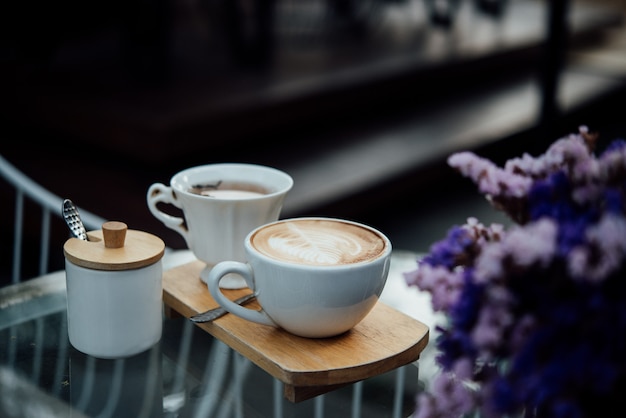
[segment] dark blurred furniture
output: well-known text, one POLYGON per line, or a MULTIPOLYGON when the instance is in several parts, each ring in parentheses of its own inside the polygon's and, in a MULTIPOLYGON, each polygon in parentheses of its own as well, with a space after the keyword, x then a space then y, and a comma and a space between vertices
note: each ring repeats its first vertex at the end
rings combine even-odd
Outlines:
POLYGON ((489 0, 460 0, 450 25, 435 24, 428 14, 425 0, 328 1, 312 0, 237 1, 233 16, 254 16, 253 4, 272 18, 273 31, 260 38, 237 35, 226 36, 223 1, 161 2, 100 5, 64 3, 30 11, 23 6, 6 33, 37 13, 42 26, 23 25, 10 36, 3 36, 0 75, 0 104, 3 132, 2 155, 48 189, 110 219, 126 220, 130 227, 155 233, 173 248, 184 248, 184 243, 149 215, 144 196, 151 182, 167 182, 176 171, 194 165, 220 161, 254 162, 275 166, 290 173, 296 184, 287 199, 282 216, 315 214, 351 217, 366 222, 377 222, 392 208, 407 205, 406 191, 436 201, 444 189, 446 156, 463 148, 514 155, 539 149, 559 136, 612 114, 625 89, 625 76, 570 65, 565 54, 575 48, 602 46, 608 29, 623 27, 623 11, 595 1, 489 0), (55 18, 73 6, 85 12, 75 22, 63 15, 55 26, 55 18), (23 35, 29 39, 30 53, 17 53, 13 42, 23 35), (49 54, 37 53, 47 44, 57 45, 49 54), (239 61, 235 55, 258 51, 239 61))

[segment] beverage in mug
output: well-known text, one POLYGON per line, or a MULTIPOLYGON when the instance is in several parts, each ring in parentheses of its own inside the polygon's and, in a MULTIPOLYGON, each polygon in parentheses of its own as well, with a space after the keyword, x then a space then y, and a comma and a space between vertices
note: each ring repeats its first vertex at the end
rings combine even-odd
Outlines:
POLYGON ((217 264, 209 274, 208 286, 214 299, 228 311, 247 320, 284 329, 293 334, 305 337, 329 337, 348 331, 360 322, 374 307, 385 285, 389 269, 392 248, 389 239, 379 231, 366 225, 340 219, 315 217, 286 219, 270 223, 257 228, 246 237, 245 244, 247 263, 228 261, 217 264), (257 311, 235 304, 222 294, 219 288, 220 279, 229 274, 239 274, 256 295, 262 309, 257 311))
POLYGON ((264 186, 250 183, 230 183, 219 180, 215 183, 203 184, 194 184, 189 188, 189 192, 203 196, 220 198, 241 199, 260 197, 271 193, 271 191, 264 186))
POLYGON ((279 222, 260 229, 253 233, 251 239, 251 246, 258 252, 278 261, 315 266, 332 266, 345 265, 363 262, 379 257, 385 249, 387 243, 377 232, 353 223, 324 219, 298 219, 287 222, 279 222))

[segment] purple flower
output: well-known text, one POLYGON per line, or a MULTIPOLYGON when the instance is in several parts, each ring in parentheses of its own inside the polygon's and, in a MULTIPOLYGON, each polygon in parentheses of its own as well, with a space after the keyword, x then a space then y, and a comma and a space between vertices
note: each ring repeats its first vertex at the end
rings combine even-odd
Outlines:
POLYGON ((451 375, 441 374, 434 379, 432 393, 423 393, 419 395, 418 400, 419 407, 413 417, 418 418, 438 417, 441 418, 454 418, 462 416, 465 411, 475 408, 475 401, 476 397, 469 388, 465 386, 461 380, 457 379, 451 375))
POLYGON ((624 254, 626 254, 626 218, 607 213, 598 223, 591 226, 585 231, 585 245, 580 245, 574 248, 567 256, 570 276, 575 279, 595 282, 603 280, 613 273, 624 267, 624 254))
POLYGON ((443 370, 428 392, 419 395, 417 414, 420 418, 458 416, 477 413, 485 417, 512 415, 531 417, 594 417, 598 410, 622 411, 626 406, 622 393, 626 390, 626 281, 626 140, 613 141, 598 158, 594 154, 596 136, 582 126, 578 133, 555 141, 544 154, 534 157, 527 155, 507 161, 502 169, 489 161, 467 152, 455 154, 448 159, 449 164, 471 179, 494 206, 510 215, 519 224, 505 231, 500 224, 487 227, 470 217, 465 225, 453 227, 445 238, 432 246, 429 254, 419 261, 417 270, 404 274, 408 283, 432 294, 433 309, 444 312, 449 320, 439 328, 437 361, 443 370))

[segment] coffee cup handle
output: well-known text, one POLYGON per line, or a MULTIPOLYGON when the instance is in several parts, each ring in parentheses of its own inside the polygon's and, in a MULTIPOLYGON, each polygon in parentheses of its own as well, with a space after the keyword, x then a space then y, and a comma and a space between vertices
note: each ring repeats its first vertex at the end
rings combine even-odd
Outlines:
POLYGON ((167 227, 181 234, 189 247, 189 231, 184 225, 184 219, 180 217, 176 217, 168 214, 158 209, 156 204, 161 203, 170 204, 180 209, 183 209, 173 192, 172 188, 160 183, 155 183, 150 186, 147 195, 147 201, 148 207, 153 216, 163 223, 167 227))
POLYGON ((265 325, 279 327, 263 310, 255 310, 246 308, 235 303, 230 300, 221 292, 219 284, 221 279, 226 275, 230 273, 234 273, 242 276, 253 292, 256 292, 254 280, 254 273, 250 265, 246 263, 231 261, 224 261, 215 265, 210 271, 207 284, 210 292, 214 299, 225 309, 231 313, 249 321, 265 325))

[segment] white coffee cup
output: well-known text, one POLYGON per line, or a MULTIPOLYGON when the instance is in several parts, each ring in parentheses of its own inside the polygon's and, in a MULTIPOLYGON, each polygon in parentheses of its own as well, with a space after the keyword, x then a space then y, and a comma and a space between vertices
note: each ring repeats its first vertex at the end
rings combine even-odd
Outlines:
MULTIPOLYGON (((260 165, 235 163, 220 163, 199 166, 183 170, 172 177, 169 186, 159 183, 151 184, 147 194, 147 201, 150 212, 166 226, 182 235, 188 246, 197 258, 208 265, 201 273, 202 280, 206 282, 208 278, 208 273, 216 263, 227 260, 245 261, 243 242, 249 232, 259 226, 278 219, 285 197, 293 185, 293 180, 289 175, 277 169, 260 165), (182 210, 184 218, 173 216, 164 212, 156 206, 160 203, 170 204, 182 210), (218 186, 219 187, 205 187, 203 194, 198 194, 201 189, 195 186, 218 186)), ((231 289, 245 287, 245 282, 237 276, 231 276, 222 282, 222 287, 231 289)))
POLYGON ((209 274, 208 287, 214 299, 229 312, 250 321, 281 328, 295 335, 316 338, 334 336, 350 330, 366 316, 377 302, 386 282, 390 264, 392 246, 388 238, 374 228, 347 220, 317 217, 283 219, 259 227, 246 236, 245 243, 247 262, 229 261, 218 263, 209 274), (258 311, 241 306, 229 300, 220 290, 220 281, 229 274, 239 274, 255 294, 262 309, 258 311))

